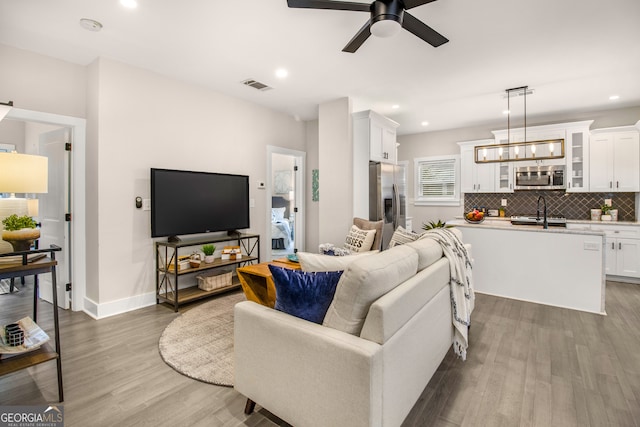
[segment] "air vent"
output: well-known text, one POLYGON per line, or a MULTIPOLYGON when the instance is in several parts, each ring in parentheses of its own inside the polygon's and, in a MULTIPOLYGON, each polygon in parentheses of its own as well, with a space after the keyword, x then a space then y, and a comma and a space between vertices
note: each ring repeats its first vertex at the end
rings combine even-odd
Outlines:
POLYGON ((247 79, 242 82, 245 85, 261 91, 265 91, 273 89, 273 88, 263 83, 257 81, 253 79, 247 79))

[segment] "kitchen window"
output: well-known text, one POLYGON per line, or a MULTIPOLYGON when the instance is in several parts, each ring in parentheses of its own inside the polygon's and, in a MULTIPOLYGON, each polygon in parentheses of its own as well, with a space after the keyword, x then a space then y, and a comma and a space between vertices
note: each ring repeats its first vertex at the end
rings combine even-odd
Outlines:
POLYGON ((415 181, 415 205, 436 206, 460 206, 460 188, 459 184, 460 170, 460 155, 450 155, 448 156, 438 156, 418 158, 414 159, 415 181))

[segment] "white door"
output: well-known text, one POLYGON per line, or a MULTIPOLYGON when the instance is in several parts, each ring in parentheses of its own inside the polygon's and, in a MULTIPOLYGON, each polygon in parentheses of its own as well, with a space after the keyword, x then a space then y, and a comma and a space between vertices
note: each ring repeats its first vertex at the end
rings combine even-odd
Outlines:
POLYGON ((590 139, 590 163, 589 168, 590 178, 590 190, 593 192, 603 192, 612 191, 612 170, 613 166, 612 151, 612 137, 609 135, 596 135, 590 139))
POLYGON ((614 155, 614 184, 613 182, 614 191, 632 192, 636 192, 640 190, 640 176, 639 165, 640 151, 638 134, 634 132, 628 133, 614 134, 613 139, 614 155))
POLYGON ((628 277, 640 277, 640 240, 619 238, 616 243, 618 252, 617 255, 617 269, 616 274, 628 277))
MULTIPOLYGON (((39 242, 39 248, 48 248, 52 244, 62 247, 62 251, 54 253, 58 263, 57 272, 58 306, 65 309, 69 309, 70 293, 66 291, 66 284, 70 282, 69 244, 70 240, 70 231, 69 222, 65 221, 65 213, 70 212, 69 185, 69 152, 65 150, 65 143, 70 141, 70 129, 63 128, 41 134, 39 138, 39 154, 48 158, 48 193, 38 195, 39 203, 39 217, 41 224, 41 235, 39 242)), ((40 298, 52 303, 52 292, 50 275, 39 276, 40 284, 40 298)))

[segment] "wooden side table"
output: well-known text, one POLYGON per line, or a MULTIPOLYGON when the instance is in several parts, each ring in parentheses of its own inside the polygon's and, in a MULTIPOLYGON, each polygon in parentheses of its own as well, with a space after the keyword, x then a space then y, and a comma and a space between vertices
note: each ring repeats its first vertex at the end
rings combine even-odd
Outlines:
POLYGON ((58 395, 60 403, 64 401, 63 390, 61 359, 57 293, 55 252, 60 251, 60 247, 53 245, 48 249, 41 249, 28 251, 0 254, 0 259, 6 257, 15 257, 17 261, 0 264, 0 279, 22 277, 30 275, 34 275, 34 295, 33 320, 37 323, 37 312, 38 274, 51 273, 53 296, 54 338, 55 346, 54 350, 47 342, 37 349, 14 355, 0 358, 0 377, 32 366, 52 360, 56 360, 58 385, 58 395))
POLYGON ((285 258, 268 262, 237 268, 237 274, 239 279, 244 293, 248 301, 253 301, 271 308, 275 307, 276 291, 272 276, 268 266, 270 264, 286 268, 297 270, 301 269, 300 264, 292 262, 285 258))

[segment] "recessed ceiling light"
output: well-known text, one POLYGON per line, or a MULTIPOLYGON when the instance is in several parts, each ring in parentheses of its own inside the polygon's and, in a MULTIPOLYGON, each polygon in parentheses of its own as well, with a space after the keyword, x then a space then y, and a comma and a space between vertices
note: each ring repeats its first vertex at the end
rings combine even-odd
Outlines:
POLYGON ((504 115, 508 115, 510 114, 510 110, 505 110, 501 113, 504 115))
POLYGON ((399 109, 400 107, 399 105, 395 104, 393 106, 392 104, 392 109, 399 109))
POLYGON ((429 122, 428 121, 425 121, 421 122, 421 125, 425 127, 428 126, 429 126, 429 122))
POLYGON ((608 98, 611 100, 617 100, 621 97, 618 95, 613 95, 608 98))
POLYGON ((81 26, 85 29, 89 31, 97 32, 101 30, 104 26, 99 22, 92 19, 85 18, 81 18, 79 22, 81 26))
POLYGON ((277 77, 282 79, 287 77, 288 75, 288 70, 287 70, 283 68, 280 68, 275 71, 276 78, 277 77))
POLYGON ((137 8, 138 5, 137 0, 120 0, 120 4, 124 7, 128 8, 133 9, 137 8))

